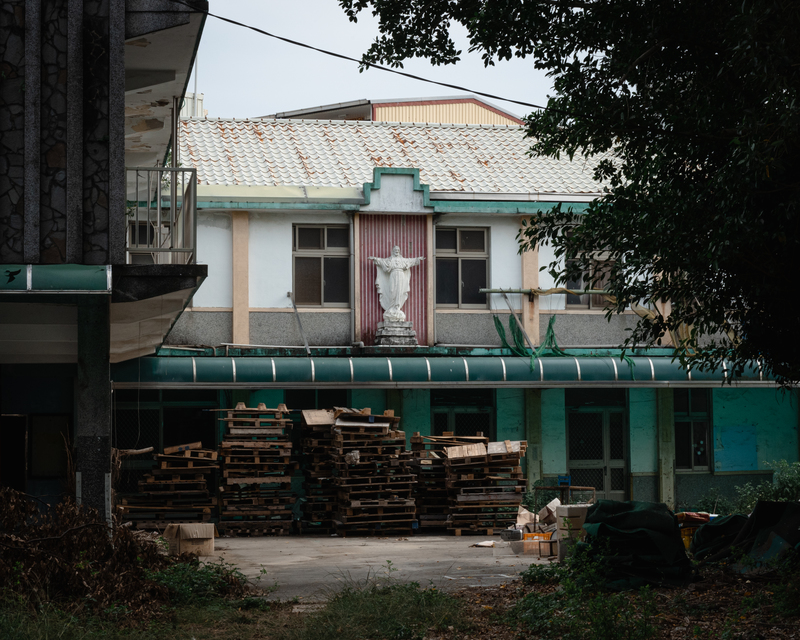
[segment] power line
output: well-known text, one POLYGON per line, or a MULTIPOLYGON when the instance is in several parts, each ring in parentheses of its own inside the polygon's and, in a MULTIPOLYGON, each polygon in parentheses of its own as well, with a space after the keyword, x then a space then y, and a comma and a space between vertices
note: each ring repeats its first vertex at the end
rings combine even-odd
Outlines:
POLYGON ((189 8, 196 13, 201 13, 225 22, 254 31, 260 34, 297 46, 309 49, 323 54, 359 64, 365 64, 366 68, 371 68, 392 73, 412 79, 469 93, 492 99, 498 100, 536 109, 547 109, 543 106, 507 98, 467 88, 457 85, 436 81, 392 68, 372 63, 364 63, 360 60, 339 53, 333 52, 271 33, 256 27, 206 11, 200 11, 184 0, 170 0, 189 8))

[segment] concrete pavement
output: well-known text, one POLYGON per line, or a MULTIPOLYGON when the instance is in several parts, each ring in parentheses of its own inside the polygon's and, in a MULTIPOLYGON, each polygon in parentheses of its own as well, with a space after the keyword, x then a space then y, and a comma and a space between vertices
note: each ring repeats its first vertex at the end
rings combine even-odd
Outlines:
POLYGON ((277 583, 277 589, 270 594, 270 599, 288 600, 296 597, 308 602, 325 600, 327 594, 338 589, 349 581, 361 583, 370 578, 391 576, 394 580, 419 583, 422 587, 433 586, 448 591, 470 586, 493 586, 519 579, 519 573, 535 561, 540 562, 537 557, 528 555, 514 556, 498 536, 437 536, 340 538, 342 537, 308 536, 244 538, 216 538, 215 556, 204 559, 213 562, 220 558, 235 565, 252 581, 261 575, 260 586, 267 587, 277 583), (470 546, 485 540, 495 540, 496 548, 470 546))

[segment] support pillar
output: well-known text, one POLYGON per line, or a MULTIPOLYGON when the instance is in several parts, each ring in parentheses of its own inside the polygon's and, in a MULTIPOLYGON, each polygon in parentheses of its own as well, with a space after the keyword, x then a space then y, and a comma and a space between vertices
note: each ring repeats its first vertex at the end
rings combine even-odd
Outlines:
POLYGON ((542 389, 527 388, 525 392, 525 429, 528 446, 526 455, 527 463, 527 473, 528 489, 530 490, 537 481, 541 480, 543 476, 542 453, 542 405, 541 401, 542 389))
POLYGON ((78 302, 78 360, 76 384, 76 422, 75 427, 76 471, 80 480, 77 484, 79 493, 76 497, 81 504, 97 509, 102 519, 110 520, 111 512, 110 477, 111 471, 111 393, 110 370, 110 298, 99 295, 87 295, 78 302))
POLYGON ((674 427, 674 412, 673 393, 672 389, 657 389, 658 454, 658 484, 659 500, 667 505, 670 509, 674 509, 676 500, 675 491, 675 473, 674 464, 675 456, 674 427))
POLYGON ((234 344, 250 345, 249 281, 249 212, 236 210, 232 212, 232 240, 233 244, 232 287, 233 297, 232 320, 232 340, 234 344))

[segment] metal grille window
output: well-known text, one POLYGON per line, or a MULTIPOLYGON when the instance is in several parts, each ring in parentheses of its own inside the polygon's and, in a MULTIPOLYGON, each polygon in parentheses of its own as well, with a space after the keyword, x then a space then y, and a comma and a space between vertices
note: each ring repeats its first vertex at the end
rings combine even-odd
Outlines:
POLYGON ((675 468, 683 470, 696 470, 705 471, 710 468, 709 432, 710 418, 710 392, 706 389, 675 389, 673 393, 674 405, 675 437, 675 468))
MULTIPOLYGON (((578 275, 566 281, 566 288, 574 290, 593 289, 605 289, 609 282, 611 269, 614 261, 597 259, 591 262, 591 272, 578 275)), ((584 294, 580 295, 566 294, 566 305, 568 309, 604 309, 607 302, 602 294, 584 294)), ((568 267, 573 265, 578 261, 568 261, 568 267)))
POLYGON ((348 307, 350 302, 350 231, 348 226, 314 226, 294 225, 293 230, 293 289, 296 305, 304 306, 348 307))
POLYGON ((488 229, 474 228, 436 227, 435 238, 436 306, 444 308, 485 308, 487 304, 487 295, 479 292, 480 288, 486 288, 488 281, 489 254, 488 249, 488 229))

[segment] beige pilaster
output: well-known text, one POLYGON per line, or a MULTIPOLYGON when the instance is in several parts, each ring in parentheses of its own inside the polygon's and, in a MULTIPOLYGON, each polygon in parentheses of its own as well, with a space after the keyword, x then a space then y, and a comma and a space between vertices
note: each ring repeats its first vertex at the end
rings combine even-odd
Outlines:
POLYGON ((233 245, 232 264, 233 320, 232 341, 236 344, 250 344, 249 323, 249 211, 233 210, 232 215, 232 229, 233 245))
MULTIPOLYGON (((539 326, 539 296, 530 296, 527 300, 523 295, 521 304, 522 308, 522 319, 523 327, 525 331, 535 345, 540 345, 539 326)), ((535 289, 539 288, 539 270, 538 245, 534 250, 526 251, 521 254, 522 286, 523 289, 535 289)))
POLYGON ((426 314, 428 346, 434 346, 435 342, 435 300, 434 295, 435 291, 434 278, 434 242, 433 215, 427 215, 426 223, 427 250, 426 254, 427 268, 426 272, 427 276, 426 281, 426 314))
POLYGON ((674 410, 673 389, 657 389, 657 420, 658 442, 659 500, 664 503, 672 510, 675 505, 675 473, 674 462, 675 458, 674 425, 674 410))

